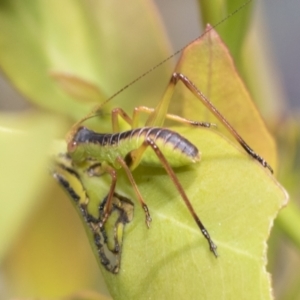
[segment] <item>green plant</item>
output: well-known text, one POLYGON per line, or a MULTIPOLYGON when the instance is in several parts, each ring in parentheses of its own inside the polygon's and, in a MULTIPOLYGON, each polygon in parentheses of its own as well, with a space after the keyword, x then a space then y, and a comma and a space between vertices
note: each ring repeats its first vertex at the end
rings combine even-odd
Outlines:
MULTIPOLYGON (((77 3, 53 1, 47 4, 37 1, 20 2, 11 1, 2 3, 0 12, 1 66, 9 79, 24 95, 42 108, 53 113, 31 112, 16 116, 18 120, 3 114, 1 118, 1 134, 4 145, 1 165, 3 182, 1 225, 2 259, 6 255, 3 268, 8 273, 8 284, 15 285, 15 295, 58 296, 83 289, 94 289, 99 291, 100 274, 96 267, 80 223, 61 192, 53 183, 49 188, 49 178, 45 172, 47 168, 47 153, 66 152, 61 143, 54 151, 50 150, 54 138, 63 136, 73 122, 86 114, 94 104, 75 100, 62 90, 51 76, 51 72, 65 72, 84 79, 100 88, 105 98, 167 56, 171 52, 153 7, 149 3, 132 5, 126 14, 121 4, 89 1, 77 3), (140 54, 144 64, 136 64, 140 54), (7 250, 13 248, 7 258, 7 250), (66 278, 66 269, 70 270, 66 278), (12 248, 13 241, 17 246, 12 248)), ((194 200, 204 197, 197 208, 219 241, 220 258, 216 260, 208 252, 205 244, 179 199, 163 202, 157 185, 169 189, 169 178, 163 171, 139 169, 135 175, 140 178, 139 187, 148 204, 154 220, 151 229, 147 231, 140 208, 135 204, 134 222, 124 234, 124 257, 122 261, 123 274, 115 275, 104 273, 114 297, 140 299, 148 293, 156 298, 163 294, 164 299, 189 292, 191 297, 201 289, 203 296, 214 298, 244 292, 246 283, 262 287, 252 289, 254 294, 249 294, 249 298, 270 297, 268 277, 264 272, 263 254, 272 218, 286 201, 286 196, 273 178, 222 137, 206 131, 199 136, 194 130, 178 128, 197 144, 203 155, 199 169, 189 169, 178 172, 178 177, 194 200), (254 226, 250 218, 245 218, 239 211, 248 210, 259 219, 254 226), (197 261, 193 267, 187 264, 187 260, 197 261), (223 155, 226 159, 216 162, 215 158, 223 155), (154 288, 148 288, 153 280, 157 280, 154 288), (187 284, 196 281, 192 289, 187 284), (247 174, 247 181, 240 175, 247 174), (164 220, 165 224, 159 224, 159 220, 164 220), (224 277, 231 282, 225 284, 224 277), (231 258, 225 261, 222 256, 231 258), (159 243, 163 248, 155 247, 159 243)), ((237 73, 230 65, 231 61, 222 42, 214 34, 206 36, 208 40, 200 50, 213 56, 202 55, 198 57, 186 51, 177 69, 188 75, 230 120, 246 140, 274 166, 276 159, 274 145, 249 98, 237 73), (226 83, 224 78, 231 79, 235 87, 228 96, 219 86, 226 83), (229 98, 235 103, 234 109, 228 105, 229 98), (194 65, 200 66, 202 73, 194 69, 194 65), (240 111, 239 119, 235 113, 236 108, 240 111), (215 44, 209 39, 217 39, 215 44)), ((167 63, 117 97, 110 106, 126 108, 129 113, 136 105, 153 105, 153 99, 159 99, 173 68, 167 63)), ((175 112, 180 111, 183 116, 198 120, 207 120, 207 115, 200 105, 188 104, 186 100, 182 107, 175 107, 175 112)), ((242 55, 238 52, 244 39, 237 39, 241 41, 230 46, 238 58, 239 68, 243 70, 242 55)), ((97 195, 99 181, 88 178, 85 185, 86 189, 97 195)), ((237 35, 244 38, 247 26, 240 24, 228 26, 232 35, 232 28, 241 28, 237 35)), ((120 174, 123 189, 135 199, 130 187, 120 174)), ((177 96, 186 99, 190 97, 180 86, 177 96)), ((243 14, 238 22, 248 20, 243 14)), ((172 196, 178 198, 175 191, 170 188, 172 196)), ((245 9, 243 13, 247 15, 250 11, 245 9)))

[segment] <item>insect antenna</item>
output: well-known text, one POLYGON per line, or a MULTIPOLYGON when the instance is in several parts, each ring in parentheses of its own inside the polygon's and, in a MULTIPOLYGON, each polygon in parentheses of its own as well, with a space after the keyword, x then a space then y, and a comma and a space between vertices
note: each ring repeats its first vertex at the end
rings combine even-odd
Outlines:
POLYGON ((241 10, 249 4, 253 0, 248 0, 232 12, 229 14, 223 19, 210 27, 210 28, 200 35, 178 50, 145 72, 136 78, 116 92, 106 100, 100 104, 97 108, 92 111, 96 113, 99 109, 101 107, 105 104, 113 99, 118 95, 141 79, 149 74, 174 57, 182 52, 183 50, 196 41, 212 30, 218 27, 227 20, 238 13, 241 10))
POLYGON ((67 142, 71 140, 74 134, 80 125, 85 121, 98 115, 104 105, 116 97, 121 93, 149 74, 174 57, 179 54, 187 47, 199 39, 212 30, 216 28, 243 9, 250 3, 252 2, 252 0, 248 0, 232 12, 228 14, 225 18, 215 24, 203 33, 178 50, 145 72, 124 86, 103 102, 95 107, 92 111, 73 125, 66 138, 67 142))
POLYGON ((101 103, 101 104, 96 106, 93 110, 84 117, 78 121, 74 124, 73 125, 69 131, 66 136, 66 139, 67 143, 71 142, 73 138, 75 133, 83 122, 87 120, 97 116, 100 115, 99 112, 102 107, 107 101, 107 99, 105 102, 101 103))

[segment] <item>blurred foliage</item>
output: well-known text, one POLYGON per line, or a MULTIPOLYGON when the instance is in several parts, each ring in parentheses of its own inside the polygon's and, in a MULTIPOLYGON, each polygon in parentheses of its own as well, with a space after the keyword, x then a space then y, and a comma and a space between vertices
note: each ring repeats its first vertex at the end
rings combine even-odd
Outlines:
POLYGON ((243 45, 246 37, 251 17, 253 3, 251 0, 242 2, 239 0, 220 0, 204 1, 198 0, 200 11, 199 12, 202 17, 202 23, 204 27, 208 24, 214 26, 229 16, 229 15, 237 10, 240 10, 234 16, 230 16, 231 19, 229 23, 228 21, 222 22, 218 27, 218 31, 225 43, 228 47, 231 54, 235 59, 235 62, 238 67, 240 67, 241 51, 243 45), (220 9, 215 9, 217 5, 220 9))
MULTIPOLYGON (((0 66, 13 85, 26 97, 42 109, 51 110, 53 115, 29 112, 23 115, 3 115, 0 119, 2 144, 1 159, 1 187, 1 207, 5 208, 0 211, 1 237, 0 257, 2 261, 1 269, 0 298, 59 297, 72 294, 68 299, 109 299, 109 294, 106 289, 79 219, 59 187, 44 175, 47 168, 47 154, 53 139, 64 135, 69 125, 90 110, 91 104, 75 100, 62 90, 51 76, 51 72, 62 71, 72 76, 76 76, 100 87, 103 97, 110 95, 169 55, 171 52, 155 7, 149 2, 133 2, 124 6, 115 0, 110 2, 88 0, 79 2, 30 0, 25 2, 12 0, 0 2, 0 66), (99 291, 101 295, 88 292, 77 293, 83 290, 99 291)), ((299 235, 295 228, 299 228, 299 181, 299 121, 295 118, 282 120, 276 115, 271 124, 279 146, 279 179, 287 187, 292 199, 290 208, 279 215, 269 248, 270 270, 273 275, 275 294, 282 299, 296 299, 300 297, 298 285, 299 281, 299 235)), ((118 96, 111 105, 125 107, 130 112, 134 106, 150 103, 155 106, 168 82, 172 70, 171 63, 167 63, 118 96)), ((239 49, 243 49, 251 10, 251 4, 224 23, 223 35, 232 37, 228 45, 239 65, 244 56, 239 54, 239 49), (232 34, 232 28, 236 29, 236 33, 232 34)), ((210 17, 208 12, 205 21, 214 24, 244 2, 240 1, 224 1, 218 4, 211 2, 213 9, 207 7, 205 11, 218 11, 215 5, 225 5, 226 9, 219 10, 225 15, 210 17)), ((265 88, 262 82, 256 89, 261 90, 265 88)), ((202 265, 203 260, 196 262, 202 265)))

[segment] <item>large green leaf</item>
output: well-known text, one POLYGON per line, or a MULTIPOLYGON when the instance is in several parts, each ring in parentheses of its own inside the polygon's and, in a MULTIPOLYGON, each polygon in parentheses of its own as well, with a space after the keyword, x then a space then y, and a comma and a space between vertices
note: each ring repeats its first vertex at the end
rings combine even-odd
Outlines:
MULTIPOLYGON (((153 221, 149 230, 146 226, 144 213, 139 204, 135 205, 134 217, 132 222, 126 226, 124 236, 121 269, 118 275, 109 274, 99 262, 113 299, 186 299, 271 299, 270 279, 265 269, 266 261, 266 243, 273 221, 279 210, 287 202, 287 195, 269 172, 226 140, 211 130, 175 128, 199 148, 202 153, 201 162, 192 166, 177 169, 176 173, 195 209, 209 231, 218 248, 219 257, 215 258, 208 248, 208 244, 195 224, 172 182, 163 169, 138 167, 134 174, 138 186, 149 207, 153 221)), ((90 198, 97 203, 107 194, 110 177, 92 178, 78 168, 85 190, 94 195, 90 198)), ((136 198, 124 173, 119 171, 117 192, 133 200, 136 198)), ((91 203, 91 210, 95 212, 96 203, 91 203)), ((90 238, 92 245, 94 238, 90 238)))
MULTIPOLYGON (((215 106, 221 113, 253 149, 267 160, 272 167, 276 169, 276 150, 275 143, 268 131, 244 83, 239 75, 229 52, 226 46, 222 41, 217 33, 211 27, 207 27, 208 32, 203 37, 187 47, 183 52, 181 57, 176 67, 176 71, 182 73, 188 77, 197 87, 215 106)), ((195 98, 189 90, 185 87, 180 86, 177 97, 174 101, 183 103, 181 113, 187 118, 204 121, 209 121, 218 124, 218 130, 231 139, 232 136, 208 110, 199 100, 195 98)))

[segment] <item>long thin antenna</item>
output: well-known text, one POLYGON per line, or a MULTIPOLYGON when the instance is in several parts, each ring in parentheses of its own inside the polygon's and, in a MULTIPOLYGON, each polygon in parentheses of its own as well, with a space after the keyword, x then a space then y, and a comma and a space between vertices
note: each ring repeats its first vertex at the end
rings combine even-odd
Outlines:
POLYGON ((178 50, 165 59, 163 60, 153 67, 126 85, 111 96, 108 99, 101 103, 101 107, 106 103, 117 96, 118 95, 122 92, 127 89, 142 78, 144 77, 159 67, 163 64, 171 59, 175 56, 182 52, 185 48, 199 39, 210 31, 221 25, 224 22, 231 17, 236 14, 251 2, 252 2, 252 0, 248 0, 243 4, 220 21, 212 26, 208 31, 206 31, 202 34, 196 38, 194 39, 183 47, 178 50))
POLYGON ((215 24, 202 34, 196 38, 194 39, 183 47, 175 52, 165 59, 160 62, 150 69, 126 85, 115 93, 110 97, 100 104, 95 107, 92 111, 83 118, 77 122, 72 126, 72 128, 67 136, 67 141, 71 141, 74 133, 80 124, 88 119, 93 118, 93 117, 98 115, 99 110, 108 102, 127 89, 135 83, 153 71, 172 58, 183 51, 184 49, 202 37, 206 34, 213 29, 214 29, 230 18, 241 10, 251 2, 252 2, 252 0, 248 0, 243 4, 228 15, 223 19, 217 23, 215 24))

